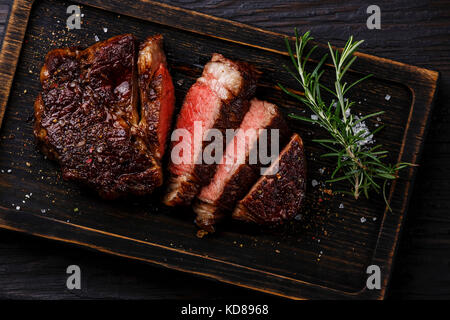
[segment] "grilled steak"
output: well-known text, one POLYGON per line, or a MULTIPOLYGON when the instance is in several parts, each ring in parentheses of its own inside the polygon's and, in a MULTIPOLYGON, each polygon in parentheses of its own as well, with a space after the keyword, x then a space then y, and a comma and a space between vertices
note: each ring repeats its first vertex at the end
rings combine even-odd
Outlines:
POLYGON ((258 150, 257 145, 262 129, 268 129, 267 142, 270 143, 270 129, 279 129, 280 145, 288 134, 288 129, 284 120, 277 107, 273 104, 255 99, 251 100, 251 105, 242 122, 238 131, 234 137, 233 141, 228 144, 226 150, 223 160, 219 165, 210 184, 202 188, 194 205, 194 210, 197 215, 195 222, 199 227, 210 232, 214 232, 214 225, 225 216, 226 212, 231 212, 238 200, 242 199, 256 181, 260 174, 259 170, 260 166, 258 162, 253 160, 251 165, 249 159, 250 152, 256 155, 258 150))
POLYGON ((251 189, 245 197, 239 202, 233 213, 232 218, 264 225, 277 224, 294 216, 298 211, 302 203, 305 196, 306 186, 306 164, 302 140, 299 135, 294 134, 288 144, 281 152, 276 162, 271 165, 269 172, 274 174, 262 176, 251 189), (275 173, 277 165, 279 170, 275 173))
POLYGON ((184 144, 188 146, 182 152, 188 151, 189 155, 183 154, 184 158, 189 160, 177 164, 172 160, 169 166, 170 177, 168 191, 164 199, 164 203, 171 206, 178 205, 189 205, 202 186, 208 184, 215 171, 215 164, 205 164, 198 160, 203 151, 204 146, 209 143, 201 143, 208 130, 214 128, 222 131, 225 138, 225 129, 234 129, 238 127, 249 107, 249 98, 255 93, 257 73, 249 64, 229 60, 218 54, 213 54, 211 61, 205 65, 202 75, 189 90, 186 96, 177 120, 176 129, 186 129, 191 138, 189 142, 182 138, 172 144, 172 149, 177 144, 184 144), (199 124, 200 134, 194 134, 195 122, 199 124))
MULTIPOLYGON (((35 122, 34 133, 43 152, 50 158, 57 160, 61 166, 64 179, 82 182, 94 189, 103 197, 111 199, 125 194, 147 194, 162 184, 162 171, 157 157, 153 156, 149 143, 151 135, 147 130, 154 130, 146 119, 140 123, 137 107, 138 92, 136 70, 136 55, 135 40, 132 35, 120 35, 94 45, 82 51, 75 49, 56 49, 47 54, 40 76, 42 91, 35 103, 35 122)), ((145 105, 141 113, 145 115, 153 106, 145 105)))
POLYGON ((146 39, 140 46, 138 58, 138 67, 139 85, 142 111, 140 126, 147 129, 142 131, 145 133, 149 147, 155 157, 160 161, 164 153, 168 132, 170 128, 175 102, 174 88, 171 76, 168 70, 165 57, 162 46, 163 37, 160 34, 146 39))

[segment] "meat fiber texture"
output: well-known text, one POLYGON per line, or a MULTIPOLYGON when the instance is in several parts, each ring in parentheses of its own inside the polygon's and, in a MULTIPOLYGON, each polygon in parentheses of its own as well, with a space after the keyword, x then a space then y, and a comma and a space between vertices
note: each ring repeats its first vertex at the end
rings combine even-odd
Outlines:
MULTIPOLYGON (((177 119, 176 128, 187 130, 191 139, 180 138, 172 142, 172 152, 178 144, 186 145, 182 152, 187 152, 189 154, 177 155, 187 159, 178 164, 173 160, 175 154, 171 154, 171 161, 169 165, 170 178, 167 192, 163 200, 165 204, 170 206, 181 205, 189 205, 197 194, 201 187, 209 183, 215 172, 216 164, 207 164, 199 160, 204 148, 211 142, 207 142, 206 135, 209 129, 217 129, 221 131, 224 138, 226 129, 237 129, 249 107, 249 100, 255 93, 258 72, 249 64, 242 62, 229 60, 216 52, 205 66, 202 75, 188 91, 177 119), (200 124, 200 134, 194 134, 195 123, 200 124)), ((224 147, 227 141, 222 141, 224 147)))
POLYGON ((209 184, 201 189, 193 208, 197 216, 195 222, 201 228, 211 233, 215 231, 215 224, 224 218, 227 213, 231 213, 237 201, 242 199, 259 177, 261 164, 258 156, 250 162, 250 153, 252 153, 252 157, 257 156, 261 150, 258 146, 259 137, 263 134, 263 129, 267 130, 267 140, 260 142, 269 143, 268 150, 270 150, 271 134, 271 129, 278 129, 279 145, 284 146, 283 142, 288 138, 289 130, 277 106, 268 102, 259 100, 255 98, 251 100, 250 107, 233 139, 227 146, 225 154, 221 164, 219 164, 214 176, 209 184))
POLYGON ((261 177, 242 200, 240 200, 232 215, 233 219, 256 223, 262 225, 275 225, 292 218, 297 213, 301 206, 305 197, 306 187, 306 162, 304 154, 303 142, 298 134, 294 134, 288 144, 282 151, 278 159, 269 169, 269 174, 261 177))
POLYGON ((155 157, 160 161, 163 157, 165 150, 168 133, 170 129, 175 103, 175 96, 173 82, 167 67, 166 60, 163 50, 163 38, 160 34, 152 37, 148 37, 140 46, 137 65, 138 69, 140 95, 142 108, 141 119, 141 125, 147 129, 143 131, 145 133, 149 147, 155 157))
MULTIPOLYGON (((47 54, 40 76, 42 91, 35 103, 35 120, 34 133, 44 154, 60 163, 64 179, 77 181, 85 184, 97 191, 103 197, 109 199, 128 194, 147 195, 162 184, 162 173, 158 152, 153 151, 154 122, 148 120, 145 115, 158 108, 150 102, 158 99, 144 98, 141 107, 141 114, 145 116, 140 120, 138 109, 138 90, 136 68, 136 55, 135 38, 129 34, 117 36, 96 44, 82 51, 75 49, 56 49, 47 54)), ((141 89, 142 96, 152 96, 147 92, 151 90, 162 96, 172 94, 168 84, 171 80, 166 68, 164 55, 159 42, 150 54, 155 55, 154 63, 140 68, 140 73, 161 77, 162 87, 155 90, 152 83, 141 89)), ((163 108, 173 109, 173 98, 164 98, 159 107, 160 114, 163 108)))

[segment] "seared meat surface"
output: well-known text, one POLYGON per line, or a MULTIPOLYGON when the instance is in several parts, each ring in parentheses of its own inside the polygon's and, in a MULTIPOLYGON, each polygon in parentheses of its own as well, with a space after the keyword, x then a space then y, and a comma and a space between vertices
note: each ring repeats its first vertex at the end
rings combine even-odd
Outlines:
POLYGON ((160 35, 149 37, 140 45, 138 59, 138 70, 139 84, 142 112, 140 125, 145 128, 144 132, 146 135, 147 141, 153 154, 157 159, 161 160, 165 150, 168 133, 170 129, 175 103, 175 98, 173 82, 167 67, 166 58, 162 48, 163 37, 160 35))
MULTIPOLYGON (((43 152, 50 158, 58 161, 61 167, 64 179, 77 181, 85 184, 97 191, 102 197, 110 199, 127 194, 148 194, 162 184, 162 173, 158 156, 154 156, 150 147, 148 130, 153 130, 146 121, 140 121, 137 107, 138 101, 138 93, 136 67, 136 50, 134 37, 130 34, 117 36, 83 50, 73 49, 56 49, 47 54, 40 76, 42 91, 35 103, 35 122, 34 133, 43 152)), ((140 114, 146 114, 143 109, 140 114)))
POLYGON ((279 141, 281 148, 288 135, 288 128, 283 118, 276 105, 255 98, 251 100, 251 105, 249 110, 246 114, 233 140, 227 146, 225 154, 221 164, 219 164, 214 176, 210 183, 202 189, 198 196, 193 208, 197 215, 196 220, 196 224, 201 228, 209 232, 214 232, 214 225, 224 217, 227 212, 231 212, 238 200, 242 199, 256 181, 260 175, 260 162, 258 158, 258 154, 261 150, 258 146, 259 137, 263 134, 263 130, 266 130, 266 141, 260 141, 263 143, 268 142, 268 150, 270 150, 271 134, 272 129, 278 130, 279 141), (250 161, 250 153, 257 158, 250 161))
MULTIPOLYGON (((249 107, 249 99, 255 94, 256 82, 258 74, 253 67, 243 62, 233 61, 226 58, 219 54, 213 54, 212 60, 205 65, 202 75, 188 91, 177 119, 176 129, 185 129, 191 138, 187 142, 182 137, 172 143, 172 152, 177 144, 183 144, 187 147, 182 151, 189 154, 183 154, 184 161, 177 163, 173 161, 173 153, 171 157, 172 161, 169 165, 170 179, 167 193, 164 199, 164 203, 171 206, 178 205, 189 205, 202 186, 208 184, 213 176, 216 168, 216 164, 207 164, 198 160, 208 142, 202 142, 209 129, 219 129, 225 138, 225 129, 234 129, 238 127, 249 107), (199 134, 194 134, 196 122, 199 129, 199 134)), ((226 140, 222 144, 226 146, 226 140)))
POLYGON ((306 190, 306 162, 304 154, 303 142, 298 134, 294 134, 286 147, 281 152, 276 162, 268 169, 269 174, 261 177, 242 200, 240 200, 232 215, 234 219, 265 225, 269 225, 278 224, 293 217, 298 211, 304 199, 306 190))

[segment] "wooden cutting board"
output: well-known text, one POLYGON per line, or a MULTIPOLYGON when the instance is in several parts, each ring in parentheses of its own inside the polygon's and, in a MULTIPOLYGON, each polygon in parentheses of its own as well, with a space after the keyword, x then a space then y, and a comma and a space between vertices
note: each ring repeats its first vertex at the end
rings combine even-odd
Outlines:
MULTIPOLYGON (((291 298, 346 298, 379 299, 385 297, 397 245, 416 171, 414 167, 403 171, 399 180, 390 186, 389 199, 393 212, 388 211, 381 196, 373 194, 370 200, 328 195, 321 184, 329 175, 332 164, 319 157, 325 151, 310 140, 325 136, 323 131, 304 123, 290 120, 289 125, 303 137, 307 151, 309 174, 307 203, 296 219, 280 228, 266 230, 227 221, 216 234, 201 239, 197 238, 191 208, 167 208, 161 204, 162 190, 148 197, 124 199, 110 202, 102 200, 85 188, 63 181, 57 165, 49 161, 36 149, 32 132, 34 100, 40 90, 39 73, 46 53, 53 48, 72 46, 85 47, 118 34, 133 33, 139 39, 160 32, 165 36, 165 49, 175 84, 178 111, 187 90, 197 77, 213 52, 219 52, 228 57, 250 62, 263 72, 257 92, 258 97, 278 104, 286 113, 293 112, 308 116, 308 111, 277 89, 276 82, 298 91, 298 87, 282 67, 289 64, 282 35, 211 16, 150 1, 81 1, 82 25, 80 30, 68 30, 66 26, 68 2, 53 0, 26 1, 16 0, 13 5, 0 56, 0 195, 0 227, 69 243, 257 290, 291 298), (381 290, 366 289, 368 265, 378 265, 381 269, 381 290), (312 180, 319 181, 319 186, 312 187, 312 180)), ((385 123, 386 127, 376 137, 390 153, 390 161, 418 162, 434 98, 438 76, 435 72, 360 53, 348 76, 350 80, 369 73, 375 74, 352 92, 351 97, 357 103, 352 111, 362 115, 381 110, 386 112, 379 121, 368 122, 369 129, 385 123)), ((332 84, 332 69, 328 66, 324 81, 332 84)), ((321 45, 313 61, 327 50, 321 45)))

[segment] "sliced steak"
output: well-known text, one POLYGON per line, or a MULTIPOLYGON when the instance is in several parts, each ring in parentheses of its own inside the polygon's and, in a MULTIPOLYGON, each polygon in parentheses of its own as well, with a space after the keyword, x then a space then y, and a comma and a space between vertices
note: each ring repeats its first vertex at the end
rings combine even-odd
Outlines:
POLYGON ((226 212, 231 212, 238 200, 243 198, 260 175, 260 167, 259 162, 254 159, 250 163, 249 158, 250 152, 257 156, 259 136, 262 134, 262 129, 267 129, 267 142, 270 143, 270 129, 278 129, 279 141, 280 145, 283 146, 284 137, 288 137, 288 128, 283 118, 276 105, 255 98, 251 101, 251 105, 242 122, 239 129, 231 142, 227 146, 225 154, 221 164, 219 164, 214 176, 209 185, 202 188, 194 205, 194 210, 197 215, 195 222, 201 228, 210 232, 214 232, 214 225, 225 216, 226 212))
POLYGON ((298 211, 302 203, 305 196, 306 186, 306 162, 304 154, 303 142, 299 135, 294 134, 288 144, 282 151, 277 161, 269 168, 269 172, 274 174, 262 176, 243 199, 239 201, 237 206, 234 211, 232 217, 239 220, 265 225, 277 224, 293 217, 298 211))
POLYGON ((140 46, 138 58, 138 70, 139 84, 141 103, 141 119, 140 126, 144 129, 149 147, 153 155, 160 161, 164 154, 169 129, 170 130, 175 101, 174 89, 173 82, 167 67, 166 58, 163 49, 163 39, 162 35, 157 35, 152 37, 148 37, 140 46))
POLYGON ((82 51, 75 49, 56 49, 47 54, 40 76, 42 91, 35 103, 35 122, 34 133, 43 152, 49 157, 58 161, 61 166, 64 179, 81 182, 96 190, 102 197, 111 199, 129 193, 138 195, 151 193, 156 187, 162 184, 162 171, 157 158, 153 156, 148 146, 145 131, 149 128, 144 124, 139 126, 139 114, 137 108, 138 92, 136 70, 136 56, 135 39, 131 34, 117 36, 96 44, 82 51))
POLYGON ((225 138, 225 129, 234 129, 238 127, 249 107, 249 98, 254 95, 256 87, 257 73, 255 69, 247 63, 234 61, 225 58, 219 54, 213 54, 212 60, 205 65, 202 75, 188 91, 177 119, 176 129, 184 129, 191 139, 180 138, 172 143, 171 163, 169 165, 170 179, 167 193, 164 199, 164 203, 171 206, 178 205, 189 205, 202 186, 208 184, 215 172, 215 164, 205 164, 198 160, 208 142, 203 139, 209 129, 219 129, 225 138), (186 147, 179 155, 186 159, 180 163, 173 161, 175 148, 178 144, 182 144, 186 147), (196 121, 199 125, 199 134, 193 135, 196 121), (180 154, 186 152, 190 154, 180 154))

